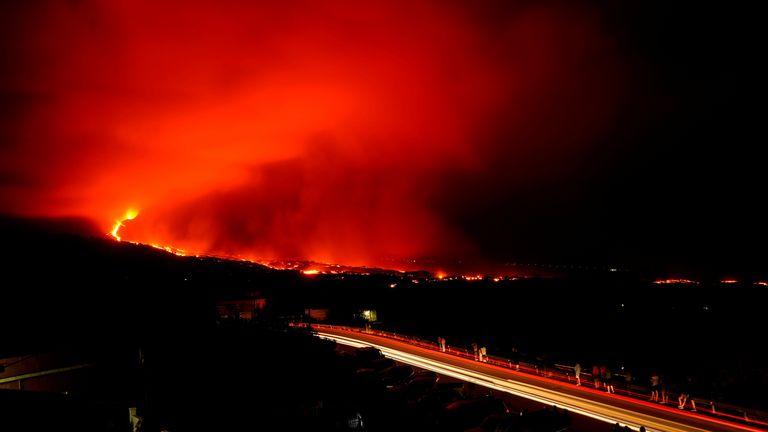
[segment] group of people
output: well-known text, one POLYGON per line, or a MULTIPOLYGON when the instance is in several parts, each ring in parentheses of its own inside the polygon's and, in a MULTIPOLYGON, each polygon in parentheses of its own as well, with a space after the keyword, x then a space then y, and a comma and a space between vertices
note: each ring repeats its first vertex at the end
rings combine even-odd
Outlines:
MULTIPOLYGON (((592 368, 592 377, 594 381, 594 387, 597 389, 603 389, 609 393, 615 393, 615 380, 614 375, 609 367, 605 365, 595 364, 592 368)), ((649 400, 667 405, 669 398, 669 394, 667 391, 666 383, 658 373, 654 372, 650 376, 651 392, 649 400)), ((691 379, 689 375, 683 382, 680 388, 678 399, 678 409, 684 409, 689 403, 691 406, 691 411, 696 411, 696 405, 694 400, 690 396, 691 379)), ((488 362, 487 350, 485 346, 480 346, 476 343, 471 343, 475 361, 488 362)), ((582 367, 580 363, 576 363, 573 368, 574 373, 577 386, 581 386, 581 377, 582 367)), ((438 336, 438 346, 441 352, 446 352, 446 342, 445 338, 438 336)), ((629 373, 625 372, 627 391, 632 378, 629 373)), ((515 358, 514 363, 516 368, 519 370, 519 360, 515 358)), ((514 358, 518 355, 517 349, 513 348, 514 358)))
POLYGON ((487 362, 488 361, 487 352, 487 348, 484 346, 480 346, 476 343, 472 343, 472 346, 475 360, 483 362, 487 362))
MULTIPOLYGON (((669 396, 665 380, 657 373, 653 372, 650 379, 651 387, 651 394, 649 400, 663 404, 667 404, 669 400, 669 396)), ((696 405, 694 400, 690 396, 690 389, 692 380, 689 375, 680 385, 678 399, 678 409, 684 409, 689 403, 691 406, 691 411, 696 412, 696 405)))
MULTIPOLYGON (((615 393, 614 380, 614 376, 608 366, 595 364, 592 369, 592 374, 595 389, 604 389, 609 393, 615 393)), ((654 372, 650 378, 651 392, 649 400, 660 403, 665 404, 669 403, 669 395, 665 381, 662 378, 658 373, 654 372)), ((689 375, 682 383, 679 390, 678 401, 678 409, 684 409, 689 403, 691 407, 691 411, 696 412, 696 405, 694 400, 690 396, 691 378, 689 375)), ((581 364, 576 363, 573 368, 577 387, 582 385, 580 376, 582 371, 581 364)), ((627 383, 627 389, 632 376, 625 372, 627 383)))
MULTIPOLYGON (((612 372, 608 366, 595 364, 592 369, 592 375, 594 382, 594 387, 597 389, 604 388, 609 393, 615 393, 614 380, 612 372)), ((580 364, 577 363, 574 369, 576 375, 577 385, 581 385, 580 376, 581 368, 580 364)))
MULTIPOLYGON (((485 346, 480 346, 476 343, 472 343, 472 347, 475 360, 483 362, 488 362, 487 349, 485 346)), ((446 341, 445 337, 437 336, 438 347, 441 352, 446 352, 446 341)))

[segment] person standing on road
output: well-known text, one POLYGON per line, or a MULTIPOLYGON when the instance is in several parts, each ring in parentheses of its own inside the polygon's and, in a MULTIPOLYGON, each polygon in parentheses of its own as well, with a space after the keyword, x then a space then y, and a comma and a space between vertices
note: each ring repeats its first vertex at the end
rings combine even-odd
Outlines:
POLYGON ((667 376, 660 376, 660 381, 659 385, 660 389, 660 403, 665 404, 669 403, 668 402, 669 395, 668 390, 668 380, 667 376))
POLYGON ((445 352, 446 350, 446 342, 445 338, 441 337, 438 337, 438 342, 439 348, 441 352, 445 352))
POLYGON ((615 393, 615 390, 613 384, 613 378, 612 373, 609 367, 605 365, 603 371, 602 369, 603 374, 603 378, 605 383, 606 391, 609 393, 615 393))
POLYGON ((520 365, 520 358, 519 360, 520 355, 519 350, 514 345, 512 348, 512 358, 511 360, 514 365, 516 370, 519 371, 520 365))
POLYGON ((581 385, 580 379, 581 367, 580 363, 577 362, 574 367, 574 373, 576 381, 576 385, 579 386, 581 385))
POLYGON ((687 402, 690 401, 691 405, 691 411, 696 413, 696 405, 694 400, 690 396, 690 391, 692 379, 688 375, 683 382, 678 400, 679 404, 678 409, 684 409, 687 402))
POLYGON ((599 389, 601 386, 601 379, 600 366, 596 364, 594 364, 592 369, 592 373, 594 382, 594 385, 595 389, 599 389))
POLYGON ((649 400, 652 401, 659 402, 660 379, 658 372, 653 372, 650 379, 651 383, 651 396, 649 400))
POLYGON ((630 389, 632 382, 633 379, 631 371, 623 367, 622 366, 623 371, 624 381, 624 390, 629 394, 630 389))

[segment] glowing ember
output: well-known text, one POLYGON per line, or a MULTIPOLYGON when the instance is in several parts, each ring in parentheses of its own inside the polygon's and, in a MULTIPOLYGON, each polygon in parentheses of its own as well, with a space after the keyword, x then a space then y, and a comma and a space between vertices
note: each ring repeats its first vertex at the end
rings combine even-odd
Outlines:
POLYGON ((692 280, 682 279, 665 279, 661 280, 657 280, 653 282, 656 284, 698 284, 698 282, 692 280))
POLYGON ((163 250, 169 253, 180 256, 187 256, 187 254, 185 250, 175 248, 168 246, 162 246, 153 244, 149 246, 151 246, 157 249, 163 250))

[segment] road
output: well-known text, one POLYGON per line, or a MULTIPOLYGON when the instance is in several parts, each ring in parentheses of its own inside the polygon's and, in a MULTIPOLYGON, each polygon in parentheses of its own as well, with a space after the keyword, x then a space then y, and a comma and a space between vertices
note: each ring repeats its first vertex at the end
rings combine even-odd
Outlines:
POLYGON ((703 432, 764 431, 768 430, 740 424, 706 415, 699 414, 620 395, 610 394, 597 390, 503 367, 481 362, 410 343, 373 334, 336 327, 313 327, 313 332, 319 337, 334 340, 339 343, 355 346, 373 346, 380 349, 384 355, 398 361, 459 379, 547 404, 567 409, 571 412, 584 415, 613 424, 618 423, 636 430, 642 425, 647 431, 666 432, 703 432))

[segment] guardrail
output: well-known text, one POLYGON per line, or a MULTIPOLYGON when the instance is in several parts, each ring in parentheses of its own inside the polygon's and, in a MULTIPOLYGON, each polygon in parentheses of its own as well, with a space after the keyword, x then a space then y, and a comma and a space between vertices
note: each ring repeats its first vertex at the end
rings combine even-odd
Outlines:
MULTIPOLYGON (((447 353, 456 356, 515 370, 519 372, 536 375, 577 385, 573 366, 568 365, 556 364, 552 367, 525 362, 514 362, 510 359, 494 355, 486 355, 483 359, 470 348, 446 344, 444 350, 436 342, 376 329, 313 323, 289 323, 295 327, 305 327, 309 329, 335 329, 379 336, 407 343, 424 348, 447 353)), ((709 415, 745 424, 768 428, 768 413, 759 410, 749 409, 730 404, 697 398, 693 398, 697 408, 697 413, 709 415)), ((651 388, 634 385, 627 385, 625 380, 621 385, 619 380, 614 379, 614 393, 641 400, 648 400, 651 393, 651 388)), ((581 386, 604 391, 604 385, 597 385, 593 375, 582 370, 580 374, 581 386)), ((678 406, 677 394, 667 392, 667 401, 659 401, 661 405, 678 406)), ((624 375, 618 373, 613 375, 624 379, 624 375)))
POLYGON ((3 384, 13 382, 23 382, 23 381, 48 375, 63 373, 94 366, 93 362, 87 364, 83 364, 71 366, 25 373, 13 376, 0 378, 0 384, 3 384))

